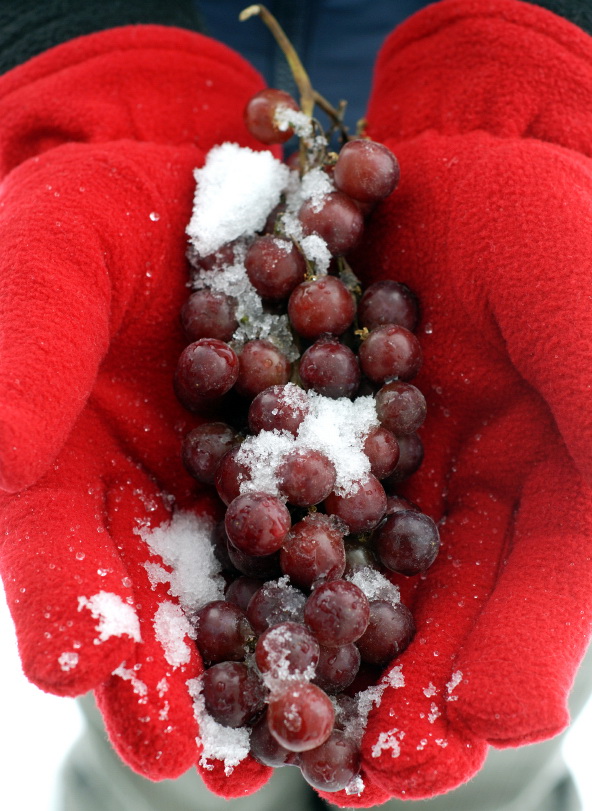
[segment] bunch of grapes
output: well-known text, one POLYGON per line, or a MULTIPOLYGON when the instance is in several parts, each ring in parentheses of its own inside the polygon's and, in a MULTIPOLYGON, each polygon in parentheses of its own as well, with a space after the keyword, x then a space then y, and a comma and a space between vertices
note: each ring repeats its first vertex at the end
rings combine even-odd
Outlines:
MULTIPOLYGON (((412 576, 425 571, 438 555, 438 528, 417 506, 395 494, 395 487, 418 468, 423 454, 417 431, 426 417, 426 399, 412 383, 423 357, 414 331, 418 321, 418 303, 408 287, 393 281, 377 282, 363 291, 345 258, 360 241, 366 215, 398 185, 399 163, 386 147, 361 137, 347 140, 338 155, 328 151, 326 139, 306 125, 300 148, 298 183, 303 186, 310 172, 323 172, 322 193, 303 199, 297 211, 283 200, 270 216, 263 232, 245 241, 223 246, 216 254, 194 259, 202 278, 241 261, 266 313, 287 315, 297 351, 292 359, 272 339, 237 340, 237 301, 211 284, 193 291, 182 310, 182 323, 189 342, 179 360, 174 383, 179 399, 187 408, 214 416, 185 436, 182 453, 185 467, 199 482, 214 486, 227 509, 213 542, 227 582, 225 599, 206 604, 199 613, 196 644, 207 668, 201 680, 207 712, 224 727, 251 727, 251 755, 266 766, 298 765, 311 786, 333 792, 348 786, 360 769, 359 737, 352 733, 355 688, 396 658, 410 642, 415 631, 411 611, 400 602, 389 573, 412 576), (353 452, 366 463, 356 481, 341 474, 339 453, 309 439, 316 414, 345 406, 371 414, 353 452), (304 238, 319 236, 331 257, 323 273, 303 248, 304 238)), ((266 89, 253 98, 244 113, 248 130, 265 144, 285 142, 302 123, 298 104, 283 91, 266 89)))

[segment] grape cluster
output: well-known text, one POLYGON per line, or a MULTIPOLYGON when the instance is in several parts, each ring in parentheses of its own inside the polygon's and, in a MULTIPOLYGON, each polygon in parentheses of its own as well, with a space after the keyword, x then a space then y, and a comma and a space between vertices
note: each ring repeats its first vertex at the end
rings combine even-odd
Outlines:
MULTIPOLYGON (((412 576, 425 571, 435 560, 440 543, 435 523, 413 504, 395 494, 395 487, 417 469, 424 453, 417 432, 426 417, 425 398, 411 382, 423 362, 415 331, 419 305, 408 287, 393 281, 381 281, 362 291, 345 257, 359 242, 366 214, 398 185, 399 168, 394 155, 382 145, 362 138, 348 140, 336 157, 310 136, 302 136, 300 184, 314 168, 324 174, 323 193, 309 196, 292 215, 283 200, 271 214, 263 232, 240 244, 227 244, 213 255, 194 259, 199 270, 212 274, 240 260, 265 312, 287 315, 297 350, 295 360, 269 338, 235 341, 238 326, 237 301, 214 286, 194 290, 180 314, 189 343, 180 356, 174 384, 180 401, 192 411, 206 411, 216 418, 192 430, 183 440, 183 464, 199 482, 214 486, 227 509, 213 542, 227 582, 225 599, 207 604, 199 611, 196 643, 206 667, 202 680, 206 711, 224 727, 251 726, 251 753, 266 766, 299 765, 308 783, 325 791, 338 791, 350 783, 360 769, 359 741, 351 733, 352 697, 366 670, 375 674, 406 648, 415 633, 413 617, 388 579, 390 573, 412 576), (340 458, 313 442, 299 441, 319 402, 369 402, 374 416, 359 439, 357 453, 366 460, 363 475, 350 482, 340 474, 340 458), (319 237, 330 255, 327 272, 321 272, 301 245, 310 236, 319 237), (275 449, 256 464, 245 450, 255 438, 275 449)), ((294 134, 289 116, 302 116, 295 101, 279 90, 263 90, 247 105, 246 127, 264 143, 282 143, 294 134)))

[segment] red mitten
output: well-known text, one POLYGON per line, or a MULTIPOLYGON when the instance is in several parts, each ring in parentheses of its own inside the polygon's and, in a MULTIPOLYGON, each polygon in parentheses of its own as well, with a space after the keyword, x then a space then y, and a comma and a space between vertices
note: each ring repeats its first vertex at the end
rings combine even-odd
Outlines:
MULTIPOLYGON (((504 747, 536 742, 558 734, 569 720, 565 701, 589 637, 592 602, 592 418, 589 404, 592 361, 590 270, 592 263, 592 162, 589 157, 592 120, 592 41, 577 28, 542 9, 510 0, 451 0, 429 7, 393 34, 379 57, 369 112, 369 135, 388 144, 401 164, 401 186, 376 213, 358 260, 366 270, 366 283, 388 277, 407 283, 418 295, 424 312, 419 332, 426 360, 416 383, 428 400, 428 418, 421 433, 425 447, 424 465, 403 492, 440 523, 442 546, 439 557, 425 577, 401 585, 418 624, 415 640, 395 664, 401 674, 370 715, 363 746, 366 781, 402 798, 423 798, 452 789, 478 771, 489 745, 504 747)), ((357 800, 344 794, 337 801, 348 806, 357 800)))
MULTIPOLYGON (((258 148, 241 123, 244 104, 262 85, 259 75, 234 52, 202 36, 168 28, 138 27, 119 29, 69 42, 35 59, 0 79, 2 185, 0 191, 0 468, 2 535, 0 563, 26 675, 44 690, 61 695, 79 695, 94 687, 113 743, 131 768, 154 779, 177 777, 199 760, 198 730, 188 683, 203 670, 174 594, 170 594, 161 556, 154 554, 138 532, 142 525, 156 526, 170 519, 172 505, 212 519, 218 507, 211 495, 200 492, 180 464, 181 438, 197 422, 175 400, 172 383, 175 366, 184 345, 178 314, 187 295, 186 225, 190 219, 194 189, 193 171, 213 144, 230 140, 258 148)), ((267 778, 269 770, 249 760, 241 764, 224 787, 228 795, 251 792, 267 778)), ((215 783, 218 769, 205 775, 215 783)), ((190 531, 198 524, 186 518, 190 531)))

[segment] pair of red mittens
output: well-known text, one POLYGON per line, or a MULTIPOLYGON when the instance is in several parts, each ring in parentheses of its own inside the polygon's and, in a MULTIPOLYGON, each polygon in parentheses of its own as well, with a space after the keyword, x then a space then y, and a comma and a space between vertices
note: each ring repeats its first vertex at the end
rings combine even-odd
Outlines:
MULTIPOLYGON (((324 795, 335 804, 371 806, 394 796, 419 798, 441 793, 468 779, 481 765, 488 745, 516 745, 550 737, 567 724, 566 695, 587 642, 590 617, 590 475, 591 421, 586 407, 591 351, 587 293, 592 180, 587 143, 592 48, 586 35, 547 12, 512 0, 456 0, 433 5, 395 32, 380 55, 369 113, 369 135, 390 145, 402 165, 401 187, 376 212, 355 270, 366 268, 365 283, 392 277, 414 288, 422 303, 420 334, 426 363, 417 381, 431 408, 422 434, 427 458, 406 493, 441 524, 442 553, 425 578, 400 584, 418 626, 416 639, 390 670, 380 704, 370 714, 363 746, 363 793, 324 795)), ((149 573, 162 564, 138 533, 139 524, 169 521, 171 494, 179 507, 213 517, 217 505, 207 492, 197 493, 177 462, 181 436, 193 421, 174 400, 171 379, 183 343, 177 317, 186 293, 185 235, 193 191, 192 171, 213 144, 228 140, 252 145, 242 125, 243 104, 261 86, 258 76, 232 52, 202 37, 167 28, 120 29, 70 42, 12 72, 0 81, 2 188, 0 202, 0 348, 0 465, 3 536, 0 564, 28 678, 50 692, 73 696, 94 687, 113 742, 129 766, 154 779, 177 776, 197 761, 197 729, 187 682, 202 671, 196 651, 171 659, 159 638, 157 614, 163 604, 177 602, 149 573)), ((228 778, 219 762, 202 776, 217 793, 236 797, 255 790, 270 772, 247 758, 228 778)))

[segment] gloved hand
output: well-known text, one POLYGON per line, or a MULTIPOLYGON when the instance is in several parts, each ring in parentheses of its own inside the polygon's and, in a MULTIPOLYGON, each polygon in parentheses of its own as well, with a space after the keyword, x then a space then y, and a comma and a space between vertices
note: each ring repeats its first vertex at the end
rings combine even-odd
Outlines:
MULTIPOLYGON (((212 517, 218 508, 215 499, 197 488, 180 463, 181 437, 198 422, 177 403, 172 386, 174 368, 184 345, 178 314, 188 294, 185 227, 190 218, 194 188, 193 171, 214 144, 230 140, 258 148, 241 121, 245 102, 263 86, 259 75, 235 53, 205 37, 170 28, 129 27, 74 40, 15 69, 0 80, 2 186, 0 192, 0 470, 1 569, 26 675, 43 690, 73 697, 94 688, 111 738, 124 760, 137 771, 154 779, 177 777, 199 760, 198 731, 187 681, 203 670, 194 645, 180 632, 181 653, 175 658, 161 643, 163 629, 154 624, 160 606, 177 604, 164 583, 151 584, 144 563, 163 564, 136 532, 141 524, 156 526, 170 519, 172 506, 212 517)), ((227 793, 254 790, 271 771, 250 760, 236 768, 227 793)), ((168 609, 174 631, 175 609, 168 609)), ((205 777, 217 780, 217 769, 205 777)))
MULTIPOLYGON (((538 8, 509 0, 452 0, 429 7, 393 33, 379 57, 368 117, 368 135, 387 144, 401 161, 401 182, 397 191, 376 212, 355 267, 366 271, 365 283, 388 277, 407 283, 419 296, 423 313, 419 331, 425 366, 415 382, 428 399, 428 418, 421 432, 425 448, 424 464, 402 491, 440 523, 442 551, 427 575, 402 584, 403 599, 413 609, 418 633, 407 651, 395 661, 405 686, 386 688, 379 707, 371 712, 363 745, 365 781, 402 798, 423 798, 449 790, 470 778, 481 766, 488 745, 507 747, 540 741, 559 733, 568 723, 566 698, 589 637, 592 601, 592 414, 589 406, 592 353, 590 270, 592 263, 592 163, 589 158, 592 92, 592 41, 574 26, 538 8)), ((366 791, 360 797, 324 795, 334 803, 369 805, 366 791)))

